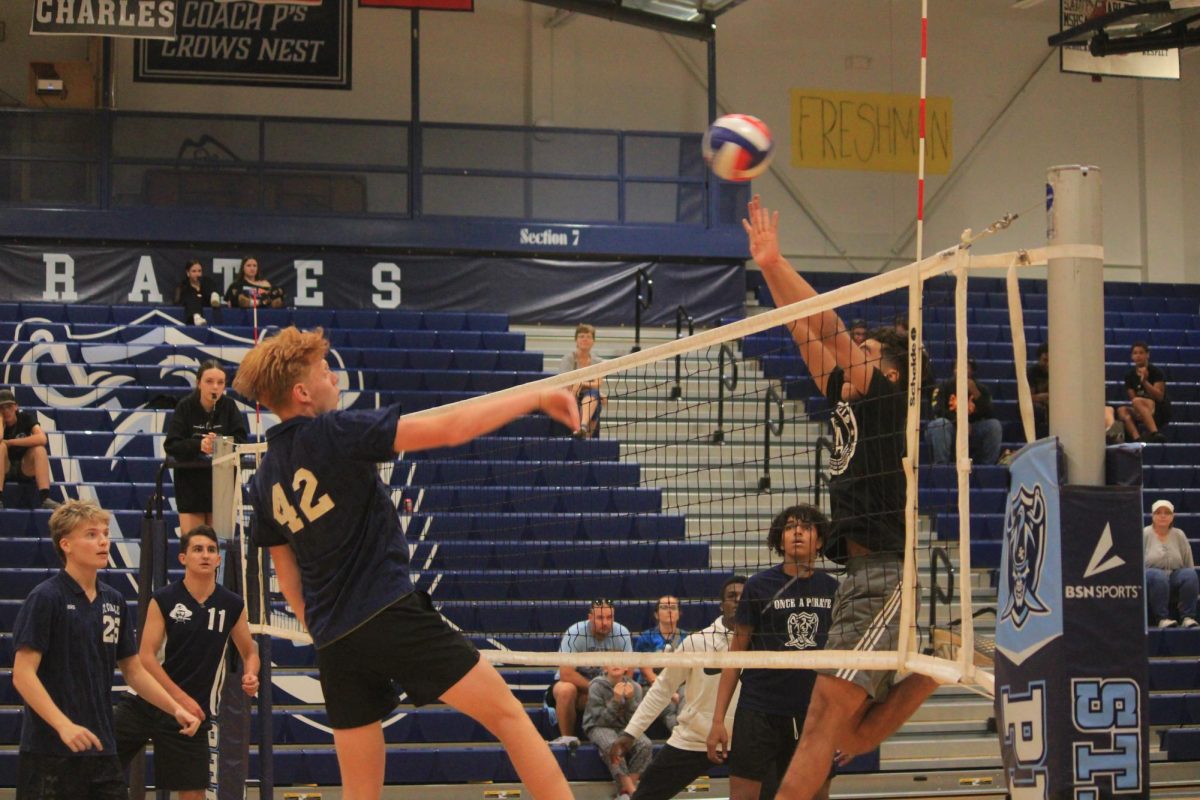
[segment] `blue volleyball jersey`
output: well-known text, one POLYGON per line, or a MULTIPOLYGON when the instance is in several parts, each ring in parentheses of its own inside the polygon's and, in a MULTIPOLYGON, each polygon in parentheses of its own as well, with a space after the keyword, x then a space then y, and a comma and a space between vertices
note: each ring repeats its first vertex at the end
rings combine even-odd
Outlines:
POLYGON ((218 698, 214 686, 223 669, 223 658, 233 627, 242 614, 244 602, 237 594, 219 585, 203 603, 197 601, 181 580, 164 586, 151 597, 163 614, 165 641, 162 665, 167 675, 197 703, 210 718, 218 712, 218 698))
POLYGON ((24 708, 20 742, 20 752, 54 756, 116 755, 111 696, 115 668, 120 661, 136 655, 136 632, 125 599, 116 589, 97 579, 95 599, 89 602, 84 589, 64 570, 34 588, 19 610, 13 631, 13 650, 28 648, 41 654, 37 675, 53 701, 71 721, 92 731, 102 743, 103 749, 73 754, 53 728, 26 704, 24 708))
MULTIPOLYGON (((735 623, 752 628, 749 650, 778 652, 824 649, 832 622, 832 604, 839 582, 826 572, 818 571, 805 578, 793 578, 784 571, 781 564, 748 578, 736 612, 735 623)), ((791 716, 802 716, 806 713, 817 673, 809 669, 744 669, 741 674, 740 706, 767 714, 791 716)))
POLYGON ((268 449, 255 475, 250 493, 256 519, 254 534, 257 545, 264 547, 291 545, 301 572, 307 626, 317 648, 333 643, 414 589, 408 570, 409 552, 390 493, 379 477, 375 464, 396 458, 393 446, 401 408, 397 404, 383 409, 336 411, 313 417, 295 417, 272 427, 267 433, 268 449))

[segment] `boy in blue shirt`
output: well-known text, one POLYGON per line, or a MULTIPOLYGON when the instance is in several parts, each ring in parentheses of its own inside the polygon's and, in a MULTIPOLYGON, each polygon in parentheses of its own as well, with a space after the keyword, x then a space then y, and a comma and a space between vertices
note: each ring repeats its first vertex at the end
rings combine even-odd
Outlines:
POLYGON ((108 514, 92 501, 69 500, 56 509, 49 522, 52 543, 65 568, 33 589, 20 610, 12 632, 14 649, 13 682, 24 702, 17 789, 18 800, 124 800, 127 796, 125 777, 116 753, 111 700, 114 667, 119 667, 128 685, 148 701, 173 716, 183 735, 194 735, 201 721, 174 701, 137 659, 134 624, 121 593, 96 578, 99 571, 109 566, 108 514))
MULTIPOLYGON (((797 505, 782 510, 773 520, 767 538, 768 548, 780 556, 782 562, 747 579, 737 607, 729 651, 799 652, 824 648, 830 632, 834 598, 839 582, 826 572, 815 570, 813 565, 828 530, 828 519, 811 505, 797 505)), ((803 731, 816 676, 812 669, 730 669, 723 669, 707 742, 710 758, 718 763, 729 758, 731 800, 758 800, 764 782, 781 777, 787 769, 803 731), (740 678, 741 692, 732 724, 737 733, 737 746, 730 751, 730 737, 725 723, 728 707, 740 678)), ((826 778, 816 798, 828 798, 829 762, 809 766, 826 778)))
POLYGON ((256 519, 254 534, 257 543, 270 549, 281 591, 312 636, 346 797, 355 800, 380 797, 384 777, 385 751, 381 721, 397 704, 396 683, 417 706, 440 700, 478 720, 501 741, 519 776, 537 800, 565 800, 572 795, 557 762, 499 673, 435 611, 427 593, 415 590, 408 569, 409 551, 390 493, 378 476, 376 464, 395 459, 397 453, 461 444, 485 434, 522 415, 542 411, 574 431, 580 426, 575 398, 565 390, 511 392, 423 417, 403 418, 398 405, 372 410, 338 411, 339 385, 325 358, 329 345, 320 330, 306 332, 290 327, 256 345, 244 358, 234 382, 235 390, 268 406, 282 421, 267 432, 269 448, 254 477, 250 493, 256 519))

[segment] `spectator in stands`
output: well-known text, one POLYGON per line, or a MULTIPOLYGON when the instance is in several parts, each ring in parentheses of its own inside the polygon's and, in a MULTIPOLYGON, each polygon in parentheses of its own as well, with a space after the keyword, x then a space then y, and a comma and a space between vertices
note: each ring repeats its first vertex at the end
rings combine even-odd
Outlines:
MULTIPOLYGON (((680 606, 678 598, 670 595, 665 595, 658 599, 655 610, 655 626, 644 631, 637 639, 633 647, 636 652, 672 652, 677 648, 688 634, 679 628, 680 606)), ((661 719, 668 732, 672 731, 676 723, 678 707, 681 698, 676 692, 667 707, 662 712, 661 719)), ((648 689, 653 686, 658 676, 654 668, 644 667, 640 671, 641 683, 648 689)))
MULTIPOLYGON (((931 360, 926 349, 922 343, 921 354, 920 389, 921 393, 921 419, 928 420, 933 416, 933 397, 936 391, 936 378, 931 360)), ((910 333, 907 313, 896 314, 893 320, 893 326, 895 333, 902 337, 905 342, 909 340, 910 333)), ((872 338, 868 332, 868 338, 872 338)))
POLYGON ((617 800, 629 800, 636 789, 641 774, 649 763, 653 754, 653 745, 644 734, 638 737, 625 754, 615 760, 609 757, 610 749, 632 717, 643 696, 642 687, 630 678, 627 668, 617 666, 607 668, 590 682, 582 729, 591 742, 597 745, 599 756, 611 772, 618 791, 617 800))
POLYGON ((1145 441, 1158 444, 1167 440, 1161 430, 1170 421, 1170 406, 1166 390, 1165 376, 1161 369, 1150 363, 1150 352, 1146 342, 1137 341, 1131 347, 1131 360, 1133 365, 1125 377, 1125 387, 1131 405, 1118 407, 1117 413, 1125 428, 1127 441, 1136 442, 1141 440, 1139 425, 1146 430, 1145 441))
POLYGON ((1035 426, 1035 434, 1037 438, 1044 438, 1049 435, 1049 398, 1048 343, 1044 342, 1037 347, 1037 361, 1027 367, 1027 376, 1033 407, 1035 426))
MULTIPOLYGON (((686 686, 687 694, 679 714, 679 722, 667 742, 644 771, 633 800, 668 800, 680 793, 697 777, 708 772, 712 765, 708 759, 706 740, 711 725, 721 671, 710 671, 700 666, 692 667, 674 666, 661 671, 655 684, 646 694, 637 711, 609 751, 610 759, 624 756, 669 702, 673 694, 686 686)), ((736 574, 723 582, 720 594, 721 615, 710 626, 687 637, 676 651, 681 652, 727 652, 734 627, 734 619, 746 578, 736 574)), ((731 735, 739 690, 735 690, 726 713, 725 724, 731 735)))
POLYGON ((1197 627, 1196 613, 1200 584, 1195 567, 1190 543, 1182 530, 1173 527, 1174 507, 1170 501, 1161 498, 1152 504, 1152 524, 1144 528, 1143 535, 1146 573, 1147 603, 1152 623, 1161 628, 1173 627, 1178 624, 1186 628, 1197 627), (1176 615, 1171 615, 1172 599, 1176 615))
MULTIPOLYGON (((1037 347, 1037 361, 1027 367, 1027 376, 1033 407, 1036 438, 1043 438, 1049 435, 1049 397, 1048 344, 1044 342, 1037 347)), ((1106 405, 1104 409, 1104 423, 1106 444, 1118 444, 1124 442, 1124 427, 1116 418, 1114 407, 1106 405)))
MULTIPOLYGON (((993 415, 991 396, 987 386, 975 379, 976 362, 970 356, 967 360, 968 367, 967 386, 968 394, 969 450, 970 456, 975 463, 989 465, 998 463, 1002 441, 1002 425, 993 415)), ((934 398, 936 417, 926 425, 925 440, 931 451, 933 462, 940 464, 954 463, 955 454, 956 412, 958 406, 956 378, 952 377, 937 389, 934 398)))
MULTIPOLYGON (((234 400, 225 395, 226 375, 218 361, 207 360, 197 369, 196 388, 181 399, 168 420, 164 449, 167 455, 179 462, 207 461, 213 454, 215 441, 218 436, 232 437, 236 443, 244 443, 249 438, 243 416, 234 400)), ((189 531, 199 525, 212 525, 212 479, 210 466, 178 467, 174 470, 174 483, 181 532, 189 531)))
POLYGON ((257 306, 261 308, 269 307, 280 308, 285 304, 282 288, 274 287, 268 279, 260 277, 259 264, 254 256, 246 256, 242 261, 234 280, 226 292, 226 299, 231 307, 251 308, 257 306))
MULTIPOLYGON (((580 411, 581 428, 577 435, 581 438, 598 438, 601 412, 607 405, 608 399, 602 377, 574 384, 570 388, 576 396, 580 411)), ((590 324, 582 323, 575 328, 575 349, 563 356, 559 363, 557 373, 563 373, 590 366, 603 360, 593 355, 592 350, 595 342, 596 328, 590 324)))
POLYGON ((22 604, 13 627, 12 646, 15 652, 11 681, 24 703, 16 781, 17 797, 62 800, 81 798, 127 798, 126 780, 116 751, 112 699, 114 670, 120 668, 124 681, 141 697, 174 718, 178 732, 192 737, 202 721, 177 703, 137 659, 136 622, 122 593, 98 578, 109 562, 109 514, 92 501, 71 500, 56 509, 48 521, 52 547, 64 568, 35 587, 22 604))
POLYGON ((860 318, 854 320, 851 324, 849 332, 852 340, 855 344, 860 346, 865 342, 868 337, 868 331, 869 327, 866 321, 860 318))
MULTIPOLYGON (((611 599, 596 599, 591 602, 587 619, 571 625, 563 635, 559 648, 559 653, 577 653, 618 651, 632 652, 632 640, 628 628, 614 620, 615 609, 611 599)), ((561 665, 547 694, 546 702, 550 709, 552 719, 557 725, 561 735, 550 743, 574 746, 580 741, 574 734, 579 711, 586 707, 591 680, 602 672, 601 668, 561 665)))
MULTIPOLYGON (((834 599, 839 580, 813 566, 829 531, 829 520, 815 506, 803 504, 786 508, 773 517, 767 537, 767 547, 781 559, 779 564, 748 578, 735 614, 733 635, 728 651, 750 651, 800 653, 824 648, 831 631, 834 599)), ((706 744, 709 758, 716 764, 728 761, 730 772, 730 795, 733 800, 758 800, 764 783, 785 774, 803 732, 817 675, 812 669, 723 669, 706 744), (738 747, 733 748, 725 720, 740 680, 741 692, 734 719, 738 747)), ((807 765, 823 778, 833 771, 831 762, 807 765)), ((829 781, 825 779, 814 797, 828 798, 829 781)), ((845 601, 859 608, 861 597, 845 601)))
POLYGON ((193 259, 188 262, 184 275, 175 291, 174 302, 183 307, 184 324, 207 325, 203 312, 204 307, 219 307, 221 303, 221 295, 217 290, 214 281, 203 273, 203 267, 200 261, 193 259))
POLYGON ((50 498, 50 470, 48 450, 48 438, 32 412, 20 411, 14 392, 10 389, 0 389, 0 468, 0 509, 4 509, 3 490, 3 481, 35 482, 38 490, 40 507, 44 509, 55 509, 61 504, 50 498))

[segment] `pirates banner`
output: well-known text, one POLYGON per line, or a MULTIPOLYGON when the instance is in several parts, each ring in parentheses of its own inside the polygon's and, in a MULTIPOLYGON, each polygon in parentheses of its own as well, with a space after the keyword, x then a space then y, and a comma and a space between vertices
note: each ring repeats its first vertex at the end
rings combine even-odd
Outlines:
POLYGON ((175 39, 177 0, 33 0, 33 14, 30 31, 31 35, 86 35, 167 39, 175 39))
POLYGON ((1149 797, 1148 687, 1142 546, 1141 491, 1139 486, 1084 487, 1063 485, 1057 439, 1050 437, 1025 447, 1012 462, 1001 567, 996 644, 996 714, 1010 796, 1015 800, 1066 800, 1149 797))
MULTIPOLYGON (((738 312, 744 306, 744 266, 739 262, 688 264, 669 262, 589 262, 510 258, 479 258, 350 253, 335 251, 255 251, 262 275, 284 290, 289 304, 301 308, 358 308, 505 312, 515 321, 573 325, 584 319, 600 326, 633 322, 635 275, 641 269, 653 279, 659 297, 671 299, 654 304, 641 315, 645 325, 674 323, 677 308, 682 304, 697 323, 704 324, 738 312)), ((174 294, 189 259, 198 258, 222 294, 234 280, 244 252, 173 248, 41 247, 0 245, 0 302, 22 301, 68 303, 145 304, 158 308, 175 306, 174 294)))

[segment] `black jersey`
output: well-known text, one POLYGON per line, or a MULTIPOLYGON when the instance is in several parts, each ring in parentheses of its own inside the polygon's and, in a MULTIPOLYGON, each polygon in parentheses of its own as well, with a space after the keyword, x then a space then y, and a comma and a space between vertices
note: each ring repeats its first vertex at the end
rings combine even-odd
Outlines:
MULTIPOLYGON (((806 578, 787 575, 781 564, 748 578, 736 611, 735 623, 752 628, 750 650, 774 652, 799 651, 824 648, 831 625, 833 600, 839 582, 826 572, 815 572, 806 578)), ((742 688, 738 706, 767 714, 803 717, 807 711, 816 674, 811 669, 744 669, 741 675, 742 688)))
POLYGON ((162 664, 167 675, 212 717, 218 711, 219 677, 223 670, 223 658, 232 629, 243 612, 244 602, 238 595, 217 584, 213 593, 201 604, 195 599, 182 581, 169 584, 156 592, 152 598, 157 604, 164 618, 165 650, 162 664))
POLYGON ((902 552, 904 541, 905 478, 902 463, 906 414, 904 387, 889 381, 877 369, 873 369, 866 397, 848 402, 841 400, 845 376, 839 366, 829 374, 825 395, 832 408, 833 448, 829 463, 832 522, 830 535, 823 548, 825 556, 842 564, 848 556, 847 543, 853 541, 873 552, 902 552))
POLYGON ((297 416, 272 427, 267 434, 269 448, 255 475, 250 494, 256 517, 254 536, 259 546, 291 545, 301 573, 307 627, 318 649, 336 641, 414 589, 409 573, 409 551, 391 495, 380 478, 375 464, 395 458, 394 442, 401 409, 398 405, 380 409, 336 411, 313 417, 297 416))

